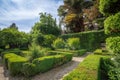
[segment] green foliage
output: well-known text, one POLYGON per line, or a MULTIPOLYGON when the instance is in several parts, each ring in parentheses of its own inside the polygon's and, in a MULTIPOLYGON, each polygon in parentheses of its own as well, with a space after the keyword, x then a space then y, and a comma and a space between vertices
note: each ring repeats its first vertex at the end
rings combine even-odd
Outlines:
POLYGON ((76 54, 73 55, 77 56, 81 56, 84 55, 87 51, 84 49, 80 49, 82 50, 78 50, 76 54))
POLYGON ((120 33, 120 22, 119 24, 120 18, 120 13, 118 13, 116 14, 111 16, 107 18, 104 22, 105 29, 105 33, 107 34, 118 33, 116 34, 120 33))
POLYGON ((23 32, 19 32, 17 29, 11 28, 6 28, 0 31, 0 35, 1 39, 0 40, 2 42, 0 42, 2 46, 2 48, 5 48, 6 45, 9 45, 11 49, 12 48, 15 48, 28 47, 29 41, 29 35, 23 32))
POLYGON ((106 42, 106 46, 109 51, 115 54, 120 54, 120 37, 109 37, 111 38, 107 38, 106 42))
POLYGON ((96 49, 100 47, 100 43, 103 42, 105 42, 105 40, 107 36, 107 35, 104 34, 104 30, 99 30, 101 31, 93 31, 83 32, 79 33, 67 34, 61 36, 59 36, 65 40, 67 40, 69 38, 79 38, 80 40, 80 44, 79 44, 81 48, 81 49, 92 50, 96 49))
POLYGON ((53 35, 44 35, 44 39, 43 44, 44 47, 48 47, 51 48, 52 46, 53 41, 57 38, 53 35))
POLYGON ((64 60, 65 62, 64 57, 63 55, 57 55, 55 56, 54 57, 54 67, 56 67, 63 64, 64 62, 65 64, 64 60))
POLYGON ((102 49, 96 49, 94 52, 94 54, 97 54, 102 55, 103 51, 102 53, 102 49))
POLYGON ((28 57, 30 61, 35 60, 33 59, 38 58, 44 56, 44 53, 40 50, 43 49, 39 46, 35 44, 32 44, 29 48, 29 53, 27 57, 28 57))
POLYGON ((65 47, 65 43, 63 39, 59 38, 57 38, 53 43, 53 47, 57 49, 64 49, 65 47))
POLYGON ((85 57, 85 60, 81 63, 79 65, 76 69, 71 72, 66 76, 62 79, 65 80, 98 80, 98 73, 99 67, 99 63, 101 56, 99 55, 89 55, 89 57, 88 55, 86 59, 85 57))
MULTIPOLYGON (((73 54, 73 56, 81 56, 84 55, 88 51, 86 49, 81 49, 81 50, 67 50, 65 49, 65 50, 64 49, 57 49, 56 51, 58 51, 58 52, 66 52, 66 53, 72 53, 73 54)), ((50 52, 51 52, 51 51, 50 52)), ((55 52, 55 51, 54 51, 55 52)), ((52 53, 51 54, 52 54, 52 53)))
POLYGON ((120 2, 119 0, 100 0, 100 4, 99 9, 100 7, 100 12, 104 14, 105 15, 111 15, 116 13, 120 11, 120 7, 119 9, 120 5, 119 6, 120 2))
POLYGON ((32 75, 36 74, 35 67, 36 69, 36 65, 32 63, 24 63, 22 69, 22 73, 27 77, 34 76, 32 75))
POLYGON ((44 45, 43 41, 45 40, 44 35, 40 33, 36 33, 32 34, 32 36, 33 42, 42 46, 44 45))
POLYGON ((78 50, 80 47, 80 42, 79 38, 69 38, 67 41, 68 47, 73 50, 78 50))
POLYGON ((120 80, 120 75, 119 77, 120 72, 120 68, 116 68, 114 62, 114 60, 112 60, 109 58, 101 58, 100 64, 100 68, 101 70, 100 69, 101 75, 101 80, 105 79, 106 80, 120 80))
POLYGON ((54 61, 54 57, 52 56, 46 56, 48 57, 44 57, 33 60, 33 62, 36 66, 36 70, 39 72, 43 72, 47 71, 53 67, 54 61))
POLYGON ((12 53, 8 53, 10 54, 5 54, 4 57, 4 63, 10 72, 11 75, 13 76, 21 74, 21 70, 23 63, 27 62, 27 59, 25 58, 12 53))
POLYGON ((52 19, 54 18, 49 14, 44 13, 40 13, 40 21, 36 23, 35 24, 33 28, 32 29, 32 33, 35 33, 35 31, 39 31, 41 33, 45 35, 47 35, 51 34, 56 36, 60 35, 61 30, 59 28, 56 23, 56 19, 52 19))

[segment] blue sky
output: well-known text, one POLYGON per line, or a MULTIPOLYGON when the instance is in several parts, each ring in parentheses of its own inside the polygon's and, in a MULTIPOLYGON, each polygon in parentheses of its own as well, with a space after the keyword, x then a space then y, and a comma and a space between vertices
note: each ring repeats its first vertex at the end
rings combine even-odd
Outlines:
POLYGON ((19 28, 20 32, 21 31, 29 32, 30 31, 32 26, 33 26, 35 22, 39 21, 39 13, 41 12, 45 12, 49 13, 53 15, 53 17, 58 19, 57 12, 58 7, 62 4, 63 4, 63 0, 0 0, 0 28, 3 28, 7 27, 13 23, 16 23, 19 28))

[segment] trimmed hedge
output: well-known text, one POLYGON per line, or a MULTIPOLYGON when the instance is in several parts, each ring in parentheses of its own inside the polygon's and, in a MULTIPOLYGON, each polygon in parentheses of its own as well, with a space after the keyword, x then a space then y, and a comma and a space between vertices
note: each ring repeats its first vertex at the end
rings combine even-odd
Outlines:
POLYGON ((4 55, 4 62, 6 66, 10 72, 11 75, 13 76, 21 74, 21 70, 23 63, 26 63, 27 61, 27 59, 25 58, 12 53, 8 54, 10 53, 4 55))
POLYGON ((54 56, 46 56, 48 57, 44 57, 33 60, 33 64, 37 65, 36 66, 36 69, 38 73, 41 72, 45 72, 52 68, 54 63, 54 56))
POLYGON ((8 53, 13 53, 19 55, 21 55, 22 51, 21 50, 16 48, 17 49, 12 49, 6 50, 1 53, 1 55, 2 59, 4 55, 8 53))
POLYGON ((43 57, 34 59, 32 62, 33 63, 29 63, 27 59, 18 55, 17 55, 13 53, 8 53, 4 55, 3 60, 5 65, 8 69, 9 70, 11 75, 14 76, 23 74, 27 77, 35 75, 35 74, 45 72, 49 70, 50 69, 65 63, 71 60, 72 60, 73 53, 72 55, 71 53, 61 52, 58 53, 54 52, 56 53, 52 52, 57 55, 47 56, 43 57))
POLYGON ((106 34, 105 36, 104 30, 101 30, 97 31, 93 31, 83 32, 70 34, 66 34, 59 37, 64 38, 62 39, 67 40, 69 38, 80 38, 80 43, 81 49, 93 50, 99 48, 100 47, 100 43, 103 42, 105 42, 105 40, 107 36, 106 34))
POLYGON ((92 55, 94 54, 87 56, 83 62, 81 63, 80 64, 78 67, 62 79, 65 80, 99 80, 99 72, 98 74, 99 70, 99 68, 100 64, 99 66, 100 60, 100 58, 103 56, 99 55, 92 55))
POLYGON ((62 53, 62 55, 56 55, 43 57, 34 59, 32 62, 33 63, 27 63, 23 64, 22 72, 25 76, 30 77, 28 76, 32 76, 38 73, 42 73, 47 71, 50 70, 50 69, 63 64, 71 60, 72 60, 72 54, 67 54, 69 53, 66 54, 62 53))
POLYGON ((113 69, 115 69, 115 65, 114 65, 114 62, 108 57, 101 58, 101 60, 100 60, 100 73, 101 75, 100 75, 100 80, 118 80, 118 79, 115 79, 115 77, 117 78, 116 75, 117 75, 117 73, 116 74, 115 73, 114 74, 109 74, 111 70, 112 71, 113 69), (110 79, 110 78, 114 78, 114 79, 110 79))
POLYGON ((84 55, 87 51, 86 49, 76 50, 66 50, 62 49, 58 49, 55 51, 48 51, 47 55, 54 55, 62 53, 72 53, 74 57, 75 56, 80 56, 84 55))

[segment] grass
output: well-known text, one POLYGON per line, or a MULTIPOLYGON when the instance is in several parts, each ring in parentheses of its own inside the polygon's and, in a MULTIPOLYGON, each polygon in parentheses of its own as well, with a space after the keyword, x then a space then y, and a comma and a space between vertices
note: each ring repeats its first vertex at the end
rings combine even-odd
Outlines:
POLYGON ((64 80, 99 80, 99 71, 100 61, 101 57, 105 57, 107 56, 100 55, 96 55, 92 54, 92 55, 87 56, 83 62, 79 64, 79 66, 66 76, 62 79, 64 80))

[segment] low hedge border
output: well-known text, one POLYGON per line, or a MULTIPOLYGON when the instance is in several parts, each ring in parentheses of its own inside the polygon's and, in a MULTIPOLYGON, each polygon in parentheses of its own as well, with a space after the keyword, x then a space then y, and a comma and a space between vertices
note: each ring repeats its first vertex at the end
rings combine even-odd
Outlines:
POLYGON ((92 55, 87 56, 83 62, 82 63, 81 62, 79 66, 66 76, 62 79, 64 80, 99 80, 100 76, 99 72, 100 62, 101 57, 105 57, 101 55, 96 55, 92 54, 92 55))
POLYGON ((55 51, 48 51, 47 55, 53 55, 66 53, 72 53, 74 57, 75 56, 78 57, 76 56, 81 56, 85 54, 87 51, 86 49, 76 50, 66 50, 62 49, 58 49, 55 51))
POLYGON ((57 55, 47 56, 43 57, 34 59, 32 62, 33 63, 28 62, 26 58, 20 56, 13 53, 6 53, 4 56, 3 60, 5 65, 8 69, 9 70, 11 75, 14 76, 23 74, 27 77, 32 76, 38 73, 46 72, 46 71, 50 70, 50 69, 63 64, 71 60, 72 60, 73 54, 71 53, 61 52, 63 53, 55 54, 57 55))
POLYGON ((10 72, 11 75, 13 76, 21 74, 21 70, 23 63, 26 63, 27 61, 27 59, 18 55, 17 55, 13 53, 8 53, 4 55, 3 61, 5 65, 10 72))

